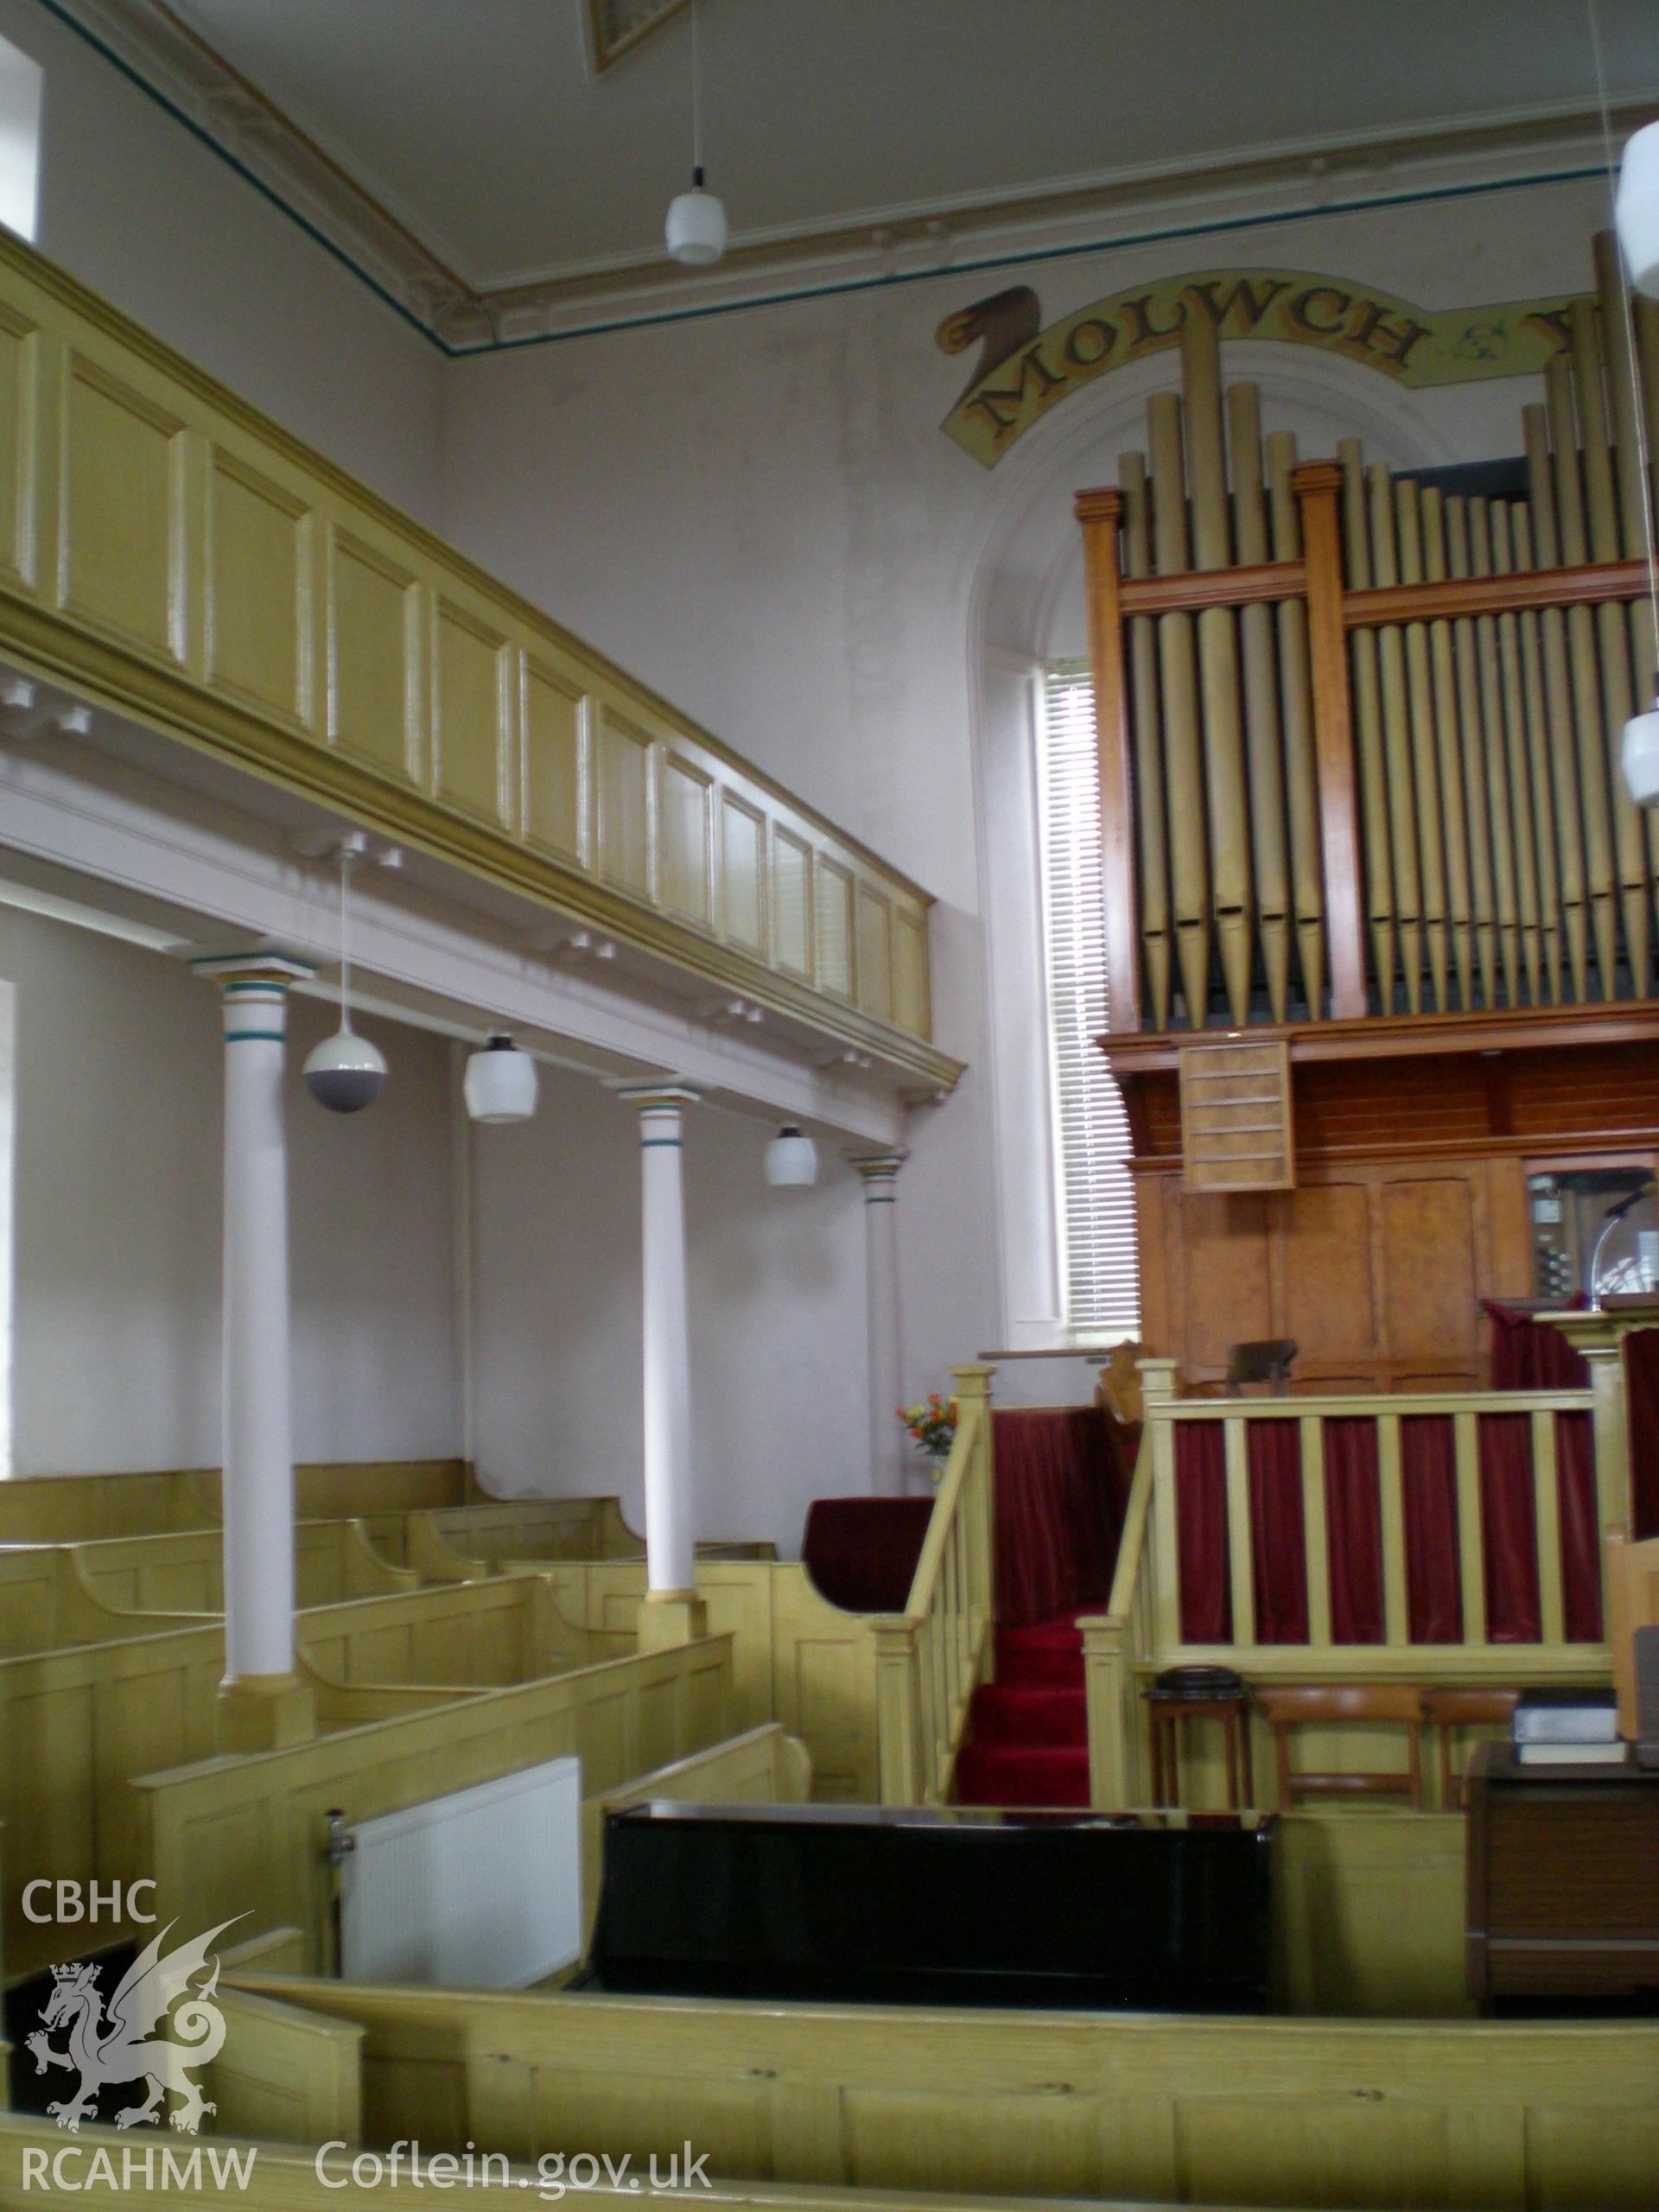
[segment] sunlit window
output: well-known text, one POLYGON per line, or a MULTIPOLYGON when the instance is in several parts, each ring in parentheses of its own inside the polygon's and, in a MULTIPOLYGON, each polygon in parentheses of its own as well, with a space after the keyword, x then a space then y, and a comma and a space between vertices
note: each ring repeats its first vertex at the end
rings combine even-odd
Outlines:
POLYGON ((1136 1333, 1139 1323, 1135 1227, 1132 1185, 1126 1165, 1131 1145, 1122 1098, 1096 1040, 1108 1028, 1100 815, 1092 684, 1086 667, 1065 663, 1047 670, 1040 688, 1036 737, 1052 1114, 1053 1117, 1064 1311, 1068 1325, 1083 1336, 1112 1338, 1136 1333))

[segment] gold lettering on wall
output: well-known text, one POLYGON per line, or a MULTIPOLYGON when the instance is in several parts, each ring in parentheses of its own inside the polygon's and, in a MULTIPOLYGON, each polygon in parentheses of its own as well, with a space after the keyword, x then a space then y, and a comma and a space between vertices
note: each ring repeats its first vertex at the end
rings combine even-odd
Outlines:
POLYGON ((975 376, 944 422, 944 431, 988 468, 1043 416, 1086 382, 1175 343, 1190 313, 1208 315, 1222 335, 1315 346, 1363 363, 1412 388, 1540 372, 1567 344, 1567 296, 1436 310, 1421 308, 1371 286, 1305 271, 1232 269, 1179 276, 1096 300, 1039 330, 1035 295, 1025 287, 954 313, 940 324, 935 338, 942 351, 957 353, 976 336, 985 346, 975 376))

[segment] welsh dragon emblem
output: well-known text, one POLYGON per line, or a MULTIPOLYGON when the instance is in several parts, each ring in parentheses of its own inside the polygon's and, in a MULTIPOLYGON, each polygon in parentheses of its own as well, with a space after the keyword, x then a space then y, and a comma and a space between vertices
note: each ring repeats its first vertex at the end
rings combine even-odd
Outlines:
POLYGON ((168 2090, 182 2101, 168 2115, 174 2128, 194 2134, 205 2115, 217 2110, 188 2074, 210 2063, 224 2044, 226 2031, 222 2014, 215 2002, 219 1968, 209 1948, 230 1921, 162 1955, 162 1948, 175 1922, 158 1931, 129 1968, 105 2008, 98 1984, 101 1967, 80 1963, 53 1968, 54 1987, 41 2016, 43 2026, 25 2039, 40 2074, 56 2065, 81 2075, 74 2098, 47 2106, 61 2127, 78 2133, 81 2119, 96 2115, 97 2097, 105 2086, 143 2082, 149 2091, 143 2101, 114 2115, 118 2127, 159 2121, 168 2090), (67 2050, 54 2048, 48 2032, 66 2024, 67 2050), (206 1973, 206 1979, 192 1989, 192 1977, 206 1973))

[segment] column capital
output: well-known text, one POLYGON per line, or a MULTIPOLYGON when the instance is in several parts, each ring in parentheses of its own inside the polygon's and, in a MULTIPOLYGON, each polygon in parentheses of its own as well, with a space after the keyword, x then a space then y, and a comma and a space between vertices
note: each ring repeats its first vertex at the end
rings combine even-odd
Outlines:
POLYGON ((192 956, 188 963, 195 974, 224 989, 237 983, 276 986, 285 990, 291 983, 309 980, 316 974, 315 964, 296 955, 270 950, 247 951, 192 956))
POLYGON ((866 1203, 893 1202, 892 1187, 908 1156, 906 1151, 897 1150, 885 1154, 852 1157, 851 1163, 864 1185, 866 1203))
POLYGON ((677 1077, 666 1077, 655 1082, 623 1084, 614 1086, 614 1096, 643 1111, 653 1106, 678 1108, 700 1103, 703 1094, 699 1087, 677 1077))

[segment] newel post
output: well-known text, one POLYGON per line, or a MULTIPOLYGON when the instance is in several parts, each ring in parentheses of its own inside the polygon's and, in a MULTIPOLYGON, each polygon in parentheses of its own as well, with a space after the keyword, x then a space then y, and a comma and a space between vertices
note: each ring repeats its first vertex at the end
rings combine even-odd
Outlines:
POLYGON ((1080 1617, 1078 1624, 1083 1635, 1090 1772, 1090 1803, 1092 1808, 1114 1811, 1130 1809, 1126 1709, 1134 1688, 1129 1674, 1127 1620, 1103 1614, 1080 1617))
POLYGON ((1590 1370, 1592 1433, 1599 1522, 1604 1541, 1609 1529, 1629 1529, 1630 1512, 1629 1433, 1623 1342, 1631 1325, 1613 1313, 1594 1310, 1543 1315, 1584 1358, 1590 1370))
POLYGON ((969 1578, 969 1605, 970 1615, 989 1623, 995 1612, 995 1472, 993 1416, 990 1388, 995 1368, 980 1363, 969 1363, 950 1369, 960 1427, 976 1418, 980 1423, 967 1501, 969 1578))
POLYGON ((923 1802, 923 1755, 916 1630, 902 1615, 878 1616, 872 1622, 875 1649, 877 1758, 879 1801, 885 1805, 912 1805, 923 1802))

